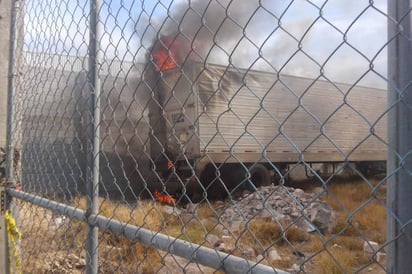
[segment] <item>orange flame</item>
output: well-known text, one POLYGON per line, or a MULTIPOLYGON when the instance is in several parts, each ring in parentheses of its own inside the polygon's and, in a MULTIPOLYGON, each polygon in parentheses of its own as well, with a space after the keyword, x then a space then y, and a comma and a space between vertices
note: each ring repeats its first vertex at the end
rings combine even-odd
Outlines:
POLYGON ((152 51, 151 55, 153 59, 155 66, 155 71, 164 71, 175 68, 177 67, 178 63, 182 61, 181 55, 188 50, 183 44, 182 46, 182 41, 176 37, 172 36, 165 36, 157 40, 154 45, 152 51))
POLYGON ((163 194, 156 190, 153 193, 154 196, 156 200, 162 203, 170 205, 175 205, 176 201, 176 199, 167 194, 163 194))
MULTIPOLYGON (((169 56, 166 50, 162 50, 152 54, 154 61, 156 65, 156 71, 164 71, 175 68, 177 66, 176 65, 173 60, 175 58, 169 57, 169 56)), ((173 55, 172 52, 171 55, 173 55)))
POLYGON ((152 53, 152 57, 154 62, 156 66, 156 71, 163 71, 171 69, 176 68, 176 56, 174 51, 175 45, 174 40, 170 37, 164 37, 157 41, 156 42, 153 49, 152 53))

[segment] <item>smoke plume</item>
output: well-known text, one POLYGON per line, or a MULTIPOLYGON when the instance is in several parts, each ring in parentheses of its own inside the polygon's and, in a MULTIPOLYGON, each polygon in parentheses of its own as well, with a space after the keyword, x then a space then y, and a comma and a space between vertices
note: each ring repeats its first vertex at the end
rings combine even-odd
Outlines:
POLYGON ((273 2, 269 6, 269 1, 263 1, 253 0, 249 1, 237 0, 213 0, 207 1, 198 0, 185 2, 172 3, 165 19, 156 25, 152 24, 150 31, 145 33, 146 38, 150 36, 152 44, 151 48, 158 47, 157 42, 167 49, 173 48, 177 59, 180 63, 187 59, 201 61, 207 63, 232 64, 238 66, 249 65, 259 58, 259 50, 271 34, 277 23, 277 18, 273 11, 273 2))
MULTIPOLYGON (((383 44, 376 34, 385 30, 370 27, 372 23, 378 27, 385 18, 371 7, 369 13, 362 13, 367 4, 351 0, 350 11, 341 7, 348 1, 336 1, 321 5, 324 1, 289 0, 285 1, 259 0, 188 0, 184 1, 171 1, 170 6, 162 6, 162 15, 155 16, 153 11, 136 29, 144 48, 148 51, 159 45, 169 51, 173 49, 174 58, 180 65, 188 59, 223 65, 231 65, 235 67, 271 71, 317 78, 321 73, 335 81, 356 82, 366 71, 371 60, 363 58, 368 55, 372 59, 383 44), (345 34, 350 43, 362 51, 363 56, 342 44, 345 34), (377 46, 372 48, 370 41, 375 39, 377 46), (349 66, 342 66, 347 60, 351 60, 349 66), (367 42, 363 37, 368 37, 367 42)), ((383 51, 381 58, 375 60, 375 70, 379 61, 379 71, 386 74, 384 66, 386 57, 383 51)), ((365 77, 365 85, 369 82, 365 77)), ((376 79, 369 81, 376 83, 376 79)))

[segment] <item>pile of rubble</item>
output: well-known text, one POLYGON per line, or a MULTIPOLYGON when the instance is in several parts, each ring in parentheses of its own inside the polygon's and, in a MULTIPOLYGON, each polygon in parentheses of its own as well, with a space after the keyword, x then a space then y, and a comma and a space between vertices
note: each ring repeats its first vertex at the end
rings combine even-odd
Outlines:
MULTIPOLYGON (((334 210, 322 200, 322 191, 306 192, 301 189, 282 186, 276 186, 272 185, 259 188, 256 192, 245 192, 238 198, 221 202, 221 208, 216 211, 220 212, 218 219, 220 229, 222 230, 221 237, 211 233, 207 235, 206 240, 210 245, 220 251, 231 253, 234 248, 233 243, 231 240, 236 231, 241 233, 245 230, 247 223, 259 219, 281 223, 293 224, 298 227, 305 229, 307 233, 315 232, 319 232, 323 234, 330 233, 336 222, 336 214, 334 210)), ((283 259, 274 246, 268 249, 265 254, 259 254, 252 246, 242 251, 245 258, 258 262, 265 260, 274 261, 283 259)), ((197 204, 188 204, 185 209, 179 208, 179 209, 167 206, 163 208, 171 214, 176 214, 185 219, 191 219, 196 213, 198 206, 197 204)), ((300 260, 306 256, 299 251, 295 251, 294 257, 296 260, 288 271, 293 272, 300 272, 300 260)), ((186 262, 194 267, 199 267, 195 264, 192 264, 186 262)))
POLYGON ((300 227, 305 227, 308 232, 316 231, 317 230, 322 233, 330 233, 336 222, 336 215, 333 209, 327 204, 320 199, 322 193, 316 192, 314 193, 306 192, 301 189, 282 186, 276 186, 272 185, 259 188, 258 191, 251 193, 244 193, 242 197, 227 204, 219 218, 221 223, 225 226, 234 229, 241 227, 251 220, 260 218, 271 219, 276 222, 296 223, 300 227))

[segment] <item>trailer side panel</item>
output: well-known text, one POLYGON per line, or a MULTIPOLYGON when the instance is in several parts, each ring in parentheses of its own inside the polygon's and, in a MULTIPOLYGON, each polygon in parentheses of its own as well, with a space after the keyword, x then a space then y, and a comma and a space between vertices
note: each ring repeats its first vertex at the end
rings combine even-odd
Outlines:
POLYGON ((380 118, 379 110, 384 109, 386 104, 386 91, 376 89, 332 83, 324 80, 316 80, 299 77, 272 74, 263 72, 234 70, 216 66, 208 66, 208 69, 201 71, 197 84, 201 108, 205 107, 207 112, 199 113, 199 138, 203 141, 200 150, 205 153, 215 162, 230 161, 252 162, 259 161, 282 162, 295 162, 301 160, 309 162, 372 161, 386 160, 386 120, 380 118), (232 157, 228 159, 227 155, 230 150, 232 157))

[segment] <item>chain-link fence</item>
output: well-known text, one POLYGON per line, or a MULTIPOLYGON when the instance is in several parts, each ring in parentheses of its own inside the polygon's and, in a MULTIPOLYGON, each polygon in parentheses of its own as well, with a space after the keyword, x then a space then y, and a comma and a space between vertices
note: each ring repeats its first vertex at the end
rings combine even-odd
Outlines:
POLYGON ((409 185, 411 174, 411 82, 410 1, 308 0, 265 1, 218 0, 202 1, 13 1, 10 51, 7 166, 8 194, 13 200, 11 208, 22 238, 13 240, 12 270, 27 273, 296 273, 339 273, 344 272, 405 273, 412 263, 408 258, 412 247, 410 232, 412 191, 409 185))

